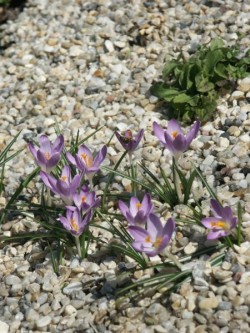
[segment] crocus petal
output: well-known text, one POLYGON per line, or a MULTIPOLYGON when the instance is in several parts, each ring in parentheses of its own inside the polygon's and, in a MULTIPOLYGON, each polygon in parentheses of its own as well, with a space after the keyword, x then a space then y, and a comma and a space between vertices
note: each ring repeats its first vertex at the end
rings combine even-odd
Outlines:
POLYGON ((28 147, 30 151, 36 160, 37 160, 37 150, 35 148, 33 143, 31 141, 28 145, 28 147))
POLYGON ((163 227, 161 222, 159 218, 159 217, 154 214, 151 213, 148 218, 147 225, 147 230, 149 234, 152 238, 155 242, 155 239, 159 236, 157 235, 162 235, 163 227))
POLYGON ((74 157, 68 152, 66 152, 66 157, 69 162, 74 165, 76 165, 76 162, 74 157))
POLYGON ((166 149, 168 149, 174 156, 176 153, 176 151, 173 144, 173 140, 171 136, 166 132, 165 133, 165 141, 164 145, 166 149))
POLYGON ((231 229, 235 228, 236 227, 238 223, 238 220, 235 216, 233 219, 232 217, 231 224, 231 229))
POLYGON ((222 218, 222 215, 224 215, 223 211, 223 207, 221 206, 219 202, 214 199, 212 199, 210 200, 211 210, 215 217, 222 218))
POLYGON ((57 191, 58 194, 62 197, 68 197, 70 193, 69 188, 69 187, 64 181, 58 180, 56 185, 57 191))
POLYGON ((207 238, 209 240, 213 240, 218 239, 218 238, 227 236, 230 233, 225 231, 226 230, 218 230, 216 231, 212 231, 208 233, 207 238))
POLYGON ((70 184, 70 190, 72 194, 76 191, 80 184, 81 180, 81 176, 79 175, 75 175, 73 179, 70 184))
POLYGON ((46 167, 50 169, 52 169, 55 165, 56 167, 56 165, 60 159, 60 153, 57 153, 53 154, 49 160, 47 162, 46 167))
POLYGON ((156 122, 153 123, 153 128, 155 136, 164 144, 165 142, 165 136, 164 134, 165 132, 161 126, 156 122))
POLYGON ((164 227, 163 230, 162 234, 165 235, 167 234, 169 236, 169 240, 171 238, 175 230, 175 226, 176 227, 174 219, 170 218, 167 221, 167 222, 164 227))
POLYGON ((175 151, 179 152, 183 152, 188 148, 187 144, 186 139, 183 134, 178 134, 174 140, 173 141, 173 146, 175 150, 175 151))
POLYGON ((51 143, 47 136, 45 135, 41 135, 39 138, 39 143, 41 151, 44 152, 51 153, 51 143))
POLYGON ((186 136, 187 144, 187 146, 189 146, 192 140, 196 137, 201 125, 200 121, 196 121, 193 125, 190 130, 186 136))
POLYGON ((129 232, 136 242, 139 242, 144 243, 147 236, 148 238, 149 234, 148 231, 143 228, 142 228, 138 226, 130 226, 128 229, 129 232))
POLYGON ((139 209, 138 206, 140 203, 140 202, 136 197, 132 197, 130 200, 130 211, 133 217, 137 214, 139 209))
POLYGON ((101 163, 102 163, 106 156, 107 152, 107 148, 106 146, 102 146, 104 147, 99 151, 94 159, 94 163, 93 161, 94 166, 99 167, 101 163))
POLYGON ((225 206, 227 207, 224 207, 222 211, 223 211, 222 215, 222 219, 229 221, 231 221, 233 218, 233 214, 231 208, 229 206, 225 206))
MULTIPOLYGON (((46 167, 47 161, 45 157, 44 156, 43 152, 39 149, 37 152, 37 164, 38 162, 39 166, 44 167, 46 167)), ((45 171, 44 169, 43 171, 45 171)))
POLYGON ((42 171, 40 173, 40 178, 41 176, 42 180, 47 187, 52 190, 53 185, 52 187, 51 182, 49 179, 49 176, 46 172, 42 171))
POLYGON ((167 128, 167 132, 171 137, 173 134, 174 133, 181 134, 182 132, 182 130, 177 120, 173 119, 171 119, 168 124, 167 128))
POLYGON ((61 216, 60 215, 59 220, 63 225, 64 228, 69 231, 71 230, 71 227, 69 223, 67 218, 63 216, 61 216))
POLYGON ((80 156, 84 154, 86 154, 86 156, 91 157, 92 157, 92 154, 90 150, 86 145, 82 144, 79 149, 77 154, 80 156))
POLYGON ((52 151, 53 153, 57 152, 57 153, 61 154, 62 151, 64 146, 64 139, 63 135, 59 135, 52 146, 52 151))
POLYGON ((81 157, 77 154, 75 157, 75 160, 77 168, 85 173, 86 173, 87 169, 86 165, 81 157))
POLYGON ((150 213, 153 209, 153 204, 152 204, 150 195, 147 192, 144 196, 143 200, 142 200, 140 209, 145 213, 150 213))
POLYGON ((126 219, 126 215, 129 209, 128 208, 128 207, 123 201, 119 200, 118 203, 119 208, 121 212, 124 216, 126 219))

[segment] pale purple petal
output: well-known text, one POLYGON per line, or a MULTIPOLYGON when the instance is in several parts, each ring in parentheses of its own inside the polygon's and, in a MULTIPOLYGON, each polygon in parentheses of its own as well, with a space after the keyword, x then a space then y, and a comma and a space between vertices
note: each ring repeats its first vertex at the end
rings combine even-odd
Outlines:
POLYGON ((231 224, 231 229, 235 228, 236 227, 238 223, 238 220, 235 216, 233 219, 232 217, 231 224))
POLYGON ((175 151, 179 152, 183 152, 188 148, 187 144, 186 139, 183 134, 178 134, 174 140, 173 141, 173 146, 175 150, 175 151))
POLYGON ((153 208, 153 203, 152 205, 150 194, 146 193, 144 196, 143 200, 142 200, 140 209, 145 213, 149 213, 152 212, 153 208))
POLYGON ((212 199, 210 201, 211 209, 212 213, 216 216, 215 217, 221 218, 224 213, 223 207, 214 199, 212 199))
POLYGON ((67 152, 66 153, 66 157, 69 162, 74 165, 76 165, 76 162, 74 157, 73 157, 71 153, 67 152))
POLYGON ((209 240, 213 240, 218 239, 218 238, 227 236, 230 233, 225 231, 226 230, 217 230, 215 231, 210 231, 207 236, 208 241, 209 240))
POLYGON ((95 167, 99 167, 101 163, 102 163, 106 156, 107 152, 107 148, 106 146, 102 146, 104 147, 99 151, 94 159, 94 162, 93 163, 95 167))
POLYGON ((143 228, 142 228, 138 226, 130 226, 128 229, 129 232, 137 243, 138 242, 144 243, 146 238, 150 235, 149 234, 148 231, 143 228))
POLYGON ((44 155, 42 151, 39 149, 37 152, 37 163, 41 166, 45 166, 46 168, 47 160, 44 155))
POLYGON ((57 153, 61 154, 62 151, 64 146, 64 139, 63 135, 59 135, 52 146, 52 153, 58 152, 57 153))
POLYGON ((173 119, 171 119, 168 124, 167 129, 167 133, 172 137, 174 132, 175 134, 174 136, 175 136, 182 133, 182 130, 177 120, 173 119), (176 131, 178 133, 176 134, 176 131))
POLYGON ((133 217, 135 217, 135 216, 138 212, 138 204, 140 204, 140 202, 136 197, 132 197, 130 200, 130 211, 133 217))
POLYGON ((37 160, 37 149, 35 149, 34 145, 31 141, 28 145, 30 151, 36 160, 37 160))
POLYGON ((92 157, 92 154, 90 150, 86 145, 82 144, 79 149, 77 154, 80 156, 84 154, 86 154, 87 157, 92 157))
POLYGON ((186 136, 187 144, 187 146, 189 146, 192 140, 196 137, 201 125, 200 121, 199 120, 195 122, 186 136))
POLYGON ((51 169, 59 162, 60 158, 60 153, 54 153, 48 161, 47 159, 46 167, 50 169, 51 169))
POLYGON ((164 143, 165 148, 169 150, 173 155, 177 152, 176 151, 173 144, 173 140, 171 136, 166 132, 165 133, 165 145, 164 143))
POLYGON ((119 200, 118 203, 119 208, 122 213, 126 219, 126 215, 129 209, 128 208, 128 207, 123 201, 119 200))
POLYGON ((161 126, 156 122, 153 123, 153 128, 155 136, 164 144, 165 142, 165 134, 164 134, 165 132, 161 126))
POLYGON ((71 227, 69 223, 67 218, 63 216, 61 216, 60 215, 59 220, 63 225, 63 226, 66 230, 71 231, 71 227))
POLYGON ((164 227, 163 230, 162 234, 165 236, 167 234, 169 236, 169 240, 171 238, 175 230, 175 223, 174 219, 170 218, 167 221, 167 222, 164 227))
POLYGON ((158 236, 162 236, 163 228, 162 224, 158 216, 154 215, 155 214, 150 214, 148 218, 147 225, 147 229, 148 233, 153 240, 154 242, 158 236))
POLYGON ((41 135, 39 139, 39 143, 41 151, 44 152, 51 154, 51 143, 47 136, 45 135, 41 135))
POLYGON ((202 224, 207 228, 214 228, 211 225, 211 223, 218 222, 222 222, 222 220, 217 218, 218 217, 206 217, 208 218, 203 218, 201 221, 202 224))
POLYGON ((228 206, 227 206, 223 208, 222 216, 221 216, 223 220, 231 221, 233 218, 233 214, 231 208, 228 206))
POLYGON ((52 186, 53 187, 51 183, 51 180, 49 180, 51 176, 49 178, 49 176, 46 172, 42 171, 40 173, 40 178, 41 176, 42 180, 47 187, 52 190, 52 186))

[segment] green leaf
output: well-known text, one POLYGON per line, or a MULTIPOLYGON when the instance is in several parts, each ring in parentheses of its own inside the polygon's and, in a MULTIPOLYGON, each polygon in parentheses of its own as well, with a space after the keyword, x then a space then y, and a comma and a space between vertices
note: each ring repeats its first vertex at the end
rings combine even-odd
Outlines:
POLYGON ((214 68, 214 72, 216 73, 219 78, 223 79, 227 79, 228 77, 228 72, 226 66, 222 63, 218 63, 214 68))
POLYGON ((175 96, 179 94, 179 91, 176 89, 170 88, 168 85, 161 82, 157 83, 155 83, 151 88, 150 90, 151 94, 157 96, 158 98, 162 98, 166 100, 167 101, 171 101, 175 96))
POLYGON ((174 60, 175 61, 169 61, 164 67, 162 74, 164 81, 169 75, 173 74, 173 73, 175 69, 179 64, 178 62, 174 60))
POLYGON ((201 72, 196 75, 195 80, 196 87, 198 91, 203 93, 214 89, 214 87, 215 87, 213 83, 209 81, 208 77, 205 77, 203 73, 201 72))
POLYGON ((178 103, 182 104, 183 103, 187 103, 192 100, 192 97, 184 93, 180 93, 180 94, 173 98, 172 102, 174 103, 178 103))

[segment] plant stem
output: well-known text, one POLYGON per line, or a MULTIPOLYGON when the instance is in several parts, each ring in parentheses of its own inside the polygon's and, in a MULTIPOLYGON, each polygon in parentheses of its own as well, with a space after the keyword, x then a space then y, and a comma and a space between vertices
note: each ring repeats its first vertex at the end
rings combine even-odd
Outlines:
POLYGON ((47 204, 50 208, 51 204, 51 192, 49 188, 47 186, 47 204))
POLYGON ((94 174, 90 173, 91 174, 88 174, 87 178, 88 178, 90 190, 93 191, 94 190, 93 179, 94 174))
POLYGON ((181 183, 179 175, 176 169, 178 160, 177 158, 173 157, 174 169, 173 167, 174 171, 174 184, 177 192, 178 200, 179 198, 179 203, 182 203, 183 201, 183 195, 181 189, 181 183))
POLYGON ((129 152, 129 160, 131 171, 131 175, 132 177, 130 178, 134 179, 132 181, 132 192, 135 197, 136 195, 136 183, 134 181, 136 175, 135 174, 134 164, 133 161, 132 157, 132 153, 129 152))
POLYGON ((163 251, 165 252, 169 259, 173 261, 176 266, 177 266, 181 271, 183 266, 176 257, 167 250, 163 251))
POLYGON ((78 254, 81 259, 82 257, 81 248, 80 243, 79 236, 74 238, 76 239, 75 240, 78 254))

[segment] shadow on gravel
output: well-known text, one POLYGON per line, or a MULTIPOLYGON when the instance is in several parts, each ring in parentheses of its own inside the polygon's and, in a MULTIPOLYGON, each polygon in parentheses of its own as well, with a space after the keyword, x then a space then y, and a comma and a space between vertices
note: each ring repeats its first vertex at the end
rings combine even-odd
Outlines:
MULTIPOLYGON (((26 3, 26 0, 10 0, 8 4, 2 5, 0 5, 0 24, 4 24, 7 20, 15 20, 19 14, 24 8, 26 3)), ((7 0, 6 3, 8 2, 7 0)))

